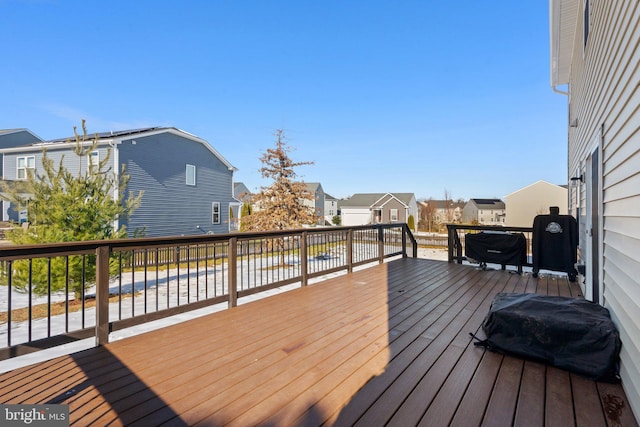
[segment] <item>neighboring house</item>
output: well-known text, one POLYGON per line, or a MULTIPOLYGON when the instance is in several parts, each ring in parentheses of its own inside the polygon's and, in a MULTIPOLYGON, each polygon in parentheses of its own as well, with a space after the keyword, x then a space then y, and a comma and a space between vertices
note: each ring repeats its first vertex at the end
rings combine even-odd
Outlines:
POLYGON ((568 193, 566 186, 560 186, 540 180, 505 196, 504 200, 505 204, 506 219, 505 226, 524 227, 532 227, 535 216, 542 214, 548 214, 550 205, 559 207, 560 214, 567 215, 568 193))
POLYGON ((234 189, 234 197, 243 203, 251 203, 253 194, 251 192, 245 184, 241 182, 235 182, 233 187, 234 189))
POLYGON ((363 193, 359 194, 355 194, 348 199, 340 200, 338 204, 341 217, 341 224, 345 226, 364 225, 369 224, 399 222, 408 222, 408 217, 412 215, 415 221, 418 212, 416 199, 414 193, 363 193))
POLYGON ((499 199, 470 199, 465 205, 462 211, 461 221, 466 224, 492 225, 493 226, 505 224, 505 203, 499 199))
MULTIPOLYGON (((26 178, 28 169, 40 170, 43 151, 46 147, 47 156, 57 164, 64 155, 64 166, 73 173, 84 173, 91 164, 96 164, 111 152, 109 166, 114 173, 119 173, 124 165, 130 178, 125 194, 144 192, 141 205, 130 217, 125 225, 130 233, 139 228, 145 228, 145 235, 150 237, 210 233, 226 233, 230 231, 229 208, 240 204, 233 196, 233 175, 235 168, 226 160, 206 141, 182 130, 168 127, 149 128, 97 134, 99 142, 96 150, 80 161, 73 152, 75 144, 67 139, 33 143, 25 146, 0 149, 4 166, 3 179, 7 181, 19 181, 26 178)), ((17 221, 20 207, 10 206, 6 202, 3 207, 3 219, 17 221)))
POLYGON ((320 183, 305 183, 307 191, 313 196, 313 200, 303 199, 303 205, 307 206, 312 209, 317 218, 317 225, 324 225, 325 221, 325 194, 322 187, 320 183))
POLYGON ((325 222, 328 224, 333 224, 333 218, 340 214, 338 208, 338 199, 326 193, 325 194, 325 203, 324 207, 325 215, 325 222))
POLYGON ((444 224, 451 223, 459 223, 462 217, 462 213, 465 203, 464 201, 442 200, 438 200, 431 199, 418 202, 419 212, 419 223, 421 230, 430 231, 439 231, 444 224))
POLYGON ((43 140, 39 137, 27 129, 10 129, 8 130, 0 130, 0 149, 4 148, 8 148, 20 146, 38 142, 43 142, 43 140))
POLYGON ((568 157, 569 211, 579 222, 579 261, 585 273, 584 296, 607 307, 619 331, 622 342, 621 369, 622 383, 636 419, 640 419, 640 129, 639 99, 640 95, 640 48, 640 15, 637 1, 550 0, 551 84, 554 88, 565 85, 568 105, 568 157))

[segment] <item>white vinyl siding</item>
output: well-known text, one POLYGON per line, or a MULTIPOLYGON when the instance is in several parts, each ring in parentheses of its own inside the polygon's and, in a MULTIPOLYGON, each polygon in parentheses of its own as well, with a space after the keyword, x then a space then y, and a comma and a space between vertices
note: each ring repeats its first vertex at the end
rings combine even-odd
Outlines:
POLYGON ((28 175, 27 170, 35 170, 35 156, 27 156, 23 157, 17 157, 17 179, 22 180, 27 179, 28 175))
MULTIPOLYGON (((636 416, 640 415, 640 313, 640 210, 640 111, 640 49, 636 48, 640 43, 640 7, 637 2, 590 2, 584 1, 579 26, 585 33, 578 31, 574 44, 570 82, 569 117, 577 120, 577 127, 569 127, 568 148, 570 177, 576 171, 584 171, 590 154, 600 148, 600 188, 595 189, 601 199, 599 229, 592 230, 600 239, 599 276, 602 292, 602 304, 609 309, 622 338, 621 371, 623 385, 636 416), (584 22, 588 12, 589 23, 584 22)), ((570 212, 575 213, 580 206, 581 256, 589 268, 593 259, 586 244, 588 231, 584 225, 589 223, 590 212, 585 212, 585 184, 581 184, 575 199, 570 199, 570 212)))

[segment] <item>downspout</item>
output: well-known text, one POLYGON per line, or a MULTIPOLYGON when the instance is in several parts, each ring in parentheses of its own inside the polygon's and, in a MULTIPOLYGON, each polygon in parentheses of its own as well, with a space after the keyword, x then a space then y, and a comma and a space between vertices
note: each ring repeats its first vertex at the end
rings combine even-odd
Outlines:
MULTIPOLYGON (((114 182, 115 182, 114 194, 113 195, 115 201, 118 201, 120 179, 119 156, 119 152, 117 148, 117 144, 115 144, 113 140, 109 140, 108 144, 111 148, 113 157, 112 158, 114 167, 113 167, 115 178, 114 182)), ((114 231, 119 230, 120 223, 118 218, 114 222, 114 231)))
POLYGON ((569 92, 567 91, 563 91, 559 89, 558 90, 556 86, 552 86, 552 90, 556 93, 567 96, 569 95, 569 92))

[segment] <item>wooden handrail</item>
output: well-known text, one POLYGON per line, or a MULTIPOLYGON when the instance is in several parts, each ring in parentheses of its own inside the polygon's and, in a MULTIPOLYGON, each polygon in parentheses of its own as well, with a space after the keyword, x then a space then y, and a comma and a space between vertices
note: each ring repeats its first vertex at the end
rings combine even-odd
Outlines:
POLYGON ((417 242, 407 225, 403 223, 392 223, 345 227, 312 228, 295 230, 154 238, 143 238, 23 245, 5 245, 0 248, 0 266, 4 266, 3 274, 7 274, 8 285, 12 284, 12 264, 20 260, 46 259, 50 260, 59 257, 95 255, 96 319, 95 328, 84 328, 67 331, 63 334, 39 338, 37 347, 30 342, 13 344, 11 336, 12 316, 11 298, 9 298, 7 347, 0 346, 0 360, 84 337, 94 335, 98 346, 108 343, 110 332, 160 318, 217 303, 227 300, 229 308, 236 306, 239 297, 295 282, 306 286, 310 278, 341 270, 352 273, 354 266, 374 262, 382 262, 390 256, 417 257, 417 242), (161 280, 157 272, 158 265, 167 268, 172 262, 179 267, 181 262, 187 265, 187 288, 190 265, 200 263, 216 265, 222 259, 227 268, 219 267, 227 276, 222 278, 229 288, 209 299, 192 301, 187 297, 186 304, 178 300, 177 305, 160 309, 147 313, 146 297, 147 265, 156 269, 155 281, 161 280), (256 274, 255 271, 246 271, 257 258, 261 270, 264 257, 268 257, 256 242, 281 238, 289 242, 283 250, 290 256, 293 252, 299 260, 299 275, 284 277, 252 289, 240 288, 247 274, 256 274), (114 253, 122 254, 118 259, 120 283, 124 274, 131 275, 132 309, 130 317, 123 318, 120 310, 116 320, 109 319, 109 287, 114 253), (340 258, 340 264, 324 267, 330 262, 314 263, 309 260, 315 256, 316 247, 339 240, 345 251, 340 258), (133 290, 134 274, 137 269, 144 270, 145 298, 144 313, 134 312, 133 290), (369 230, 378 232, 376 238, 365 232, 356 238, 356 233, 369 230), (375 250, 367 249, 365 254, 358 248, 364 245, 375 250), (194 245, 202 246, 202 250, 190 251, 194 245), (126 261, 126 270, 121 269, 126 261), (250 256, 254 261, 248 262, 250 256))

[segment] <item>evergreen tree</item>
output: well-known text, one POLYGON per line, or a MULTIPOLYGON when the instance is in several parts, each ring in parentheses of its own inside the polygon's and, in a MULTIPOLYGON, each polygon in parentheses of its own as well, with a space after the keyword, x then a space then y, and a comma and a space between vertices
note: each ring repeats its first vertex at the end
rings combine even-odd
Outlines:
POLYGON ((407 222, 407 224, 408 228, 412 231, 415 231, 415 220, 413 216, 414 215, 409 215, 407 222))
MULTIPOLYGON (((42 175, 28 169, 27 180, 18 188, 3 181, 2 188, 13 205, 26 208, 29 227, 16 226, 6 236, 15 244, 29 244, 126 238, 128 233, 124 225, 116 229, 116 221, 124 221, 140 205, 142 193, 126 197, 124 192, 129 179, 124 167, 117 178, 108 165, 111 152, 97 164, 91 164, 90 155, 98 146, 98 137, 88 138, 84 119, 81 124, 83 132, 80 136, 74 126, 75 144, 74 152, 81 166, 83 161, 86 166, 75 175, 63 166, 63 159, 56 165, 43 148, 42 175)), ((68 277, 65 258, 52 258, 50 268, 46 259, 34 259, 30 271, 28 261, 14 261, 13 266, 13 284, 19 289, 24 289, 28 286, 30 274, 34 292, 38 294, 47 293, 49 272, 51 277, 51 287, 53 291, 64 289, 68 279, 70 288, 79 296, 83 286, 88 287, 95 278, 95 255, 73 256, 68 258, 68 277)), ((139 229, 135 234, 143 234, 139 229)))
POLYGON ((249 220, 248 218, 252 213, 252 208, 250 203, 244 202, 241 209, 240 220, 240 231, 247 231, 247 224, 249 220))
POLYGON ((296 176, 295 168, 300 166, 313 164, 313 162, 294 162, 289 156, 290 148, 285 142, 285 136, 283 130, 277 130, 275 148, 268 149, 260 159, 263 166, 260 170, 262 177, 274 180, 269 187, 262 187, 260 192, 253 196, 253 203, 256 208, 249 216, 241 218, 246 231, 264 231, 292 229, 316 223, 317 219, 314 208, 304 204, 305 200, 314 201, 314 195, 309 192, 303 182, 295 180, 296 176))

